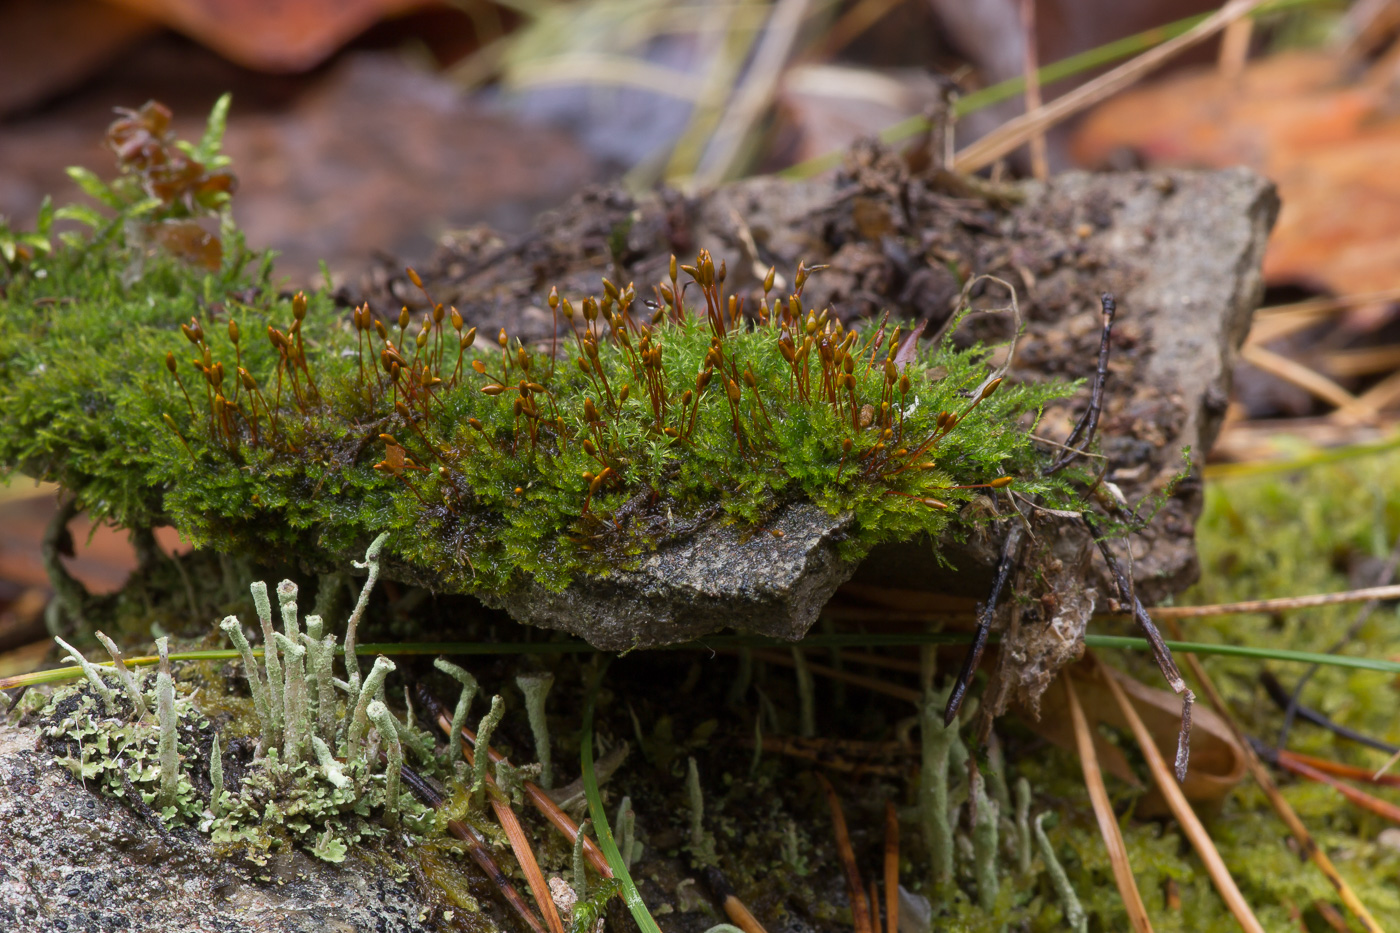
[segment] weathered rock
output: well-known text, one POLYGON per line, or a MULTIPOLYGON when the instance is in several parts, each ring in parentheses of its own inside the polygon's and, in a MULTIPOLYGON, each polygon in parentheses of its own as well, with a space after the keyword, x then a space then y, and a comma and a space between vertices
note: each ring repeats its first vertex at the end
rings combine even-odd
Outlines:
POLYGON ((490 605, 503 608, 520 621, 575 633, 598 647, 615 650, 673 644, 733 626, 740 620, 744 631, 786 639, 801 638, 837 588, 856 568, 835 553, 847 522, 806 503, 784 507, 763 529, 739 529, 715 522, 691 536, 670 542, 643 560, 635 570, 579 580, 558 594, 536 584, 520 592, 482 597, 490 605))
MULTIPOLYGON (((1015 379, 1086 378, 1094 372, 1100 333, 1099 293, 1116 292, 1119 310, 1100 439, 1107 477, 1132 503, 1164 495, 1154 522, 1130 540, 1137 592, 1148 603, 1181 590, 1198 575, 1192 530, 1202 502, 1198 468, 1165 493, 1186 470, 1185 447, 1196 465, 1215 438, 1229 397, 1231 370, 1262 290, 1259 264, 1278 203, 1271 184, 1247 170, 1108 175, 1068 174, 993 198, 975 197, 942 179, 911 175, 901 161, 869 149, 855 154, 836 179, 799 182, 766 178, 737 183, 691 201, 667 192, 634 199, 619 192, 591 192, 559 214, 543 217, 535 235, 507 244, 486 235, 446 244, 427 272, 434 292, 461 307, 485 332, 503 325, 527 338, 547 336, 551 322, 542 298, 550 283, 575 292, 595 289, 600 274, 644 282, 661 279, 671 252, 684 255, 702 244, 727 265, 731 290, 751 289, 771 264, 788 271, 800 260, 831 266, 810 280, 804 298, 848 318, 881 311, 928 320, 932 334, 954 309, 963 280, 985 272, 1015 284, 1027 326, 1015 350, 1015 379)), ((792 508, 781 519, 801 529, 782 538, 717 524, 663 546, 633 571, 577 581, 561 595, 538 588, 486 598, 523 622, 571 631, 604 648, 671 644, 727 627, 796 639, 810 627, 827 597, 854 571, 834 556, 844 520, 792 508)), ((1008 644, 1025 697, 1035 697, 1057 667, 1074 654, 1103 586, 1089 538, 1078 522, 1039 517, 1023 596, 1042 597, 1052 625, 1005 622, 1028 634, 1008 644)), ((927 541, 880 547, 856 573, 857 583, 984 598, 1005 529, 1004 523, 958 547, 927 541)), ((356 297, 395 309, 414 292, 387 267, 356 297)), ((1087 392, 1046 412, 1037 433, 1063 439, 1088 402, 1087 392)), ((979 317, 963 326, 980 339, 1005 340, 1011 331, 1005 315, 979 317)), ((1004 292, 973 293, 978 307, 1005 304, 1004 292)))
POLYGON ((424 913, 424 901, 412 880, 392 878, 382 861, 354 858, 336 867, 293 849, 260 869, 217 855, 202 835, 188 829, 169 831, 153 826, 116 800, 88 791, 45 752, 35 750, 35 731, 0 721, 0 909, 0 921, 7 929, 38 933, 81 930, 138 933, 193 931, 307 933, 326 931, 414 931, 458 928, 424 913))

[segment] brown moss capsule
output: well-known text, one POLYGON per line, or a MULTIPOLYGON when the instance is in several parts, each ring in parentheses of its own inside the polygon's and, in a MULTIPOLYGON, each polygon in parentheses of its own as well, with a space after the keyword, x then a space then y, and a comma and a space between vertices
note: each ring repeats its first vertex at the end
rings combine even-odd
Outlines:
POLYGON ((732 380, 728 380, 726 389, 729 400, 734 403, 739 402, 741 395, 741 391, 737 383, 732 380))
POLYGON ((397 401, 394 406, 396 413, 407 422, 414 421, 412 413, 402 401, 397 401))
MULTIPOLYGON (((464 319, 458 310, 454 306, 450 308, 450 318, 455 330, 460 332, 464 324, 464 319)), ((473 334, 475 329, 473 328, 473 334)))
POLYGON ((697 375, 696 384, 696 391, 701 392, 705 389, 712 377, 714 371, 710 368, 707 368, 697 375))
POLYGON ((239 343, 240 335, 240 330, 236 321, 230 320, 228 323, 228 335, 231 342, 236 345, 239 343))
POLYGON ((486 368, 484 362, 478 359, 472 361, 471 366, 473 370, 479 374, 485 374, 486 368))
POLYGON ((513 400, 513 414, 518 417, 524 409, 522 400, 518 397, 513 400))
POLYGON ((676 428, 667 427, 663 428, 663 432, 666 436, 674 438, 679 437, 679 432, 676 428))
POLYGON ((373 322, 375 330, 380 339, 387 339, 388 334, 387 329, 382 320, 381 320, 376 317, 373 322))
POLYGON ((514 492, 517 495, 523 495, 524 491, 523 487, 516 486, 514 492))
POLYGON ((551 288, 547 301, 550 308, 553 312, 559 308, 560 300, 557 289, 557 286, 551 288))
POLYGON ((601 280, 606 296, 616 301, 620 298, 620 293, 616 285, 604 276, 601 280))
POLYGON ((221 361, 213 365, 209 370, 211 383, 217 388, 221 387, 224 377, 224 367, 221 361))
POLYGON ((167 352, 165 359, 165 366, 172 375, 175 375, 177 370, 177 365, 173 352, 167 352))
POLYGON ((504 350, 508 345, 509 339, 506 331, 504 327, 501 327, 498 333, 497 341, 499 346, 504 350))
POLYGON ((672 253, 669 260, 669 279, 674 282, 678 276, 678 266, 676 256, 672 253))
POLYGON ((570 301, 566 297, 562 301, 561 309, 564 316, 569 322, 573 321, 575 313, 574 309, 570 301))
POLYGON ((479 432, 483 432, 484 430, 482 423, 477 419, 473 417, 468 419, 467 422, 470 427, 479 432))
POLYGON ((477 334, 477 328, 474 326, 461 336, 460 345, 462 350, 469 348, 473 345, 477 334))
POLYGON ((409 311, 406 306, 402 306, 398 318, 398 325, 401 330, 406 329, 411 320, 411 316, 409 311))
POLYGON ((493 397, 500 395, 501 393, 505 391, 505 387, 499 384, 492 383, 484 386, 480 389, 483 393, 493 397))
POLYGON ((765 276, 763 282, 763 289, 765 296, 773 289, 776 278, 776 267, 771 265, 769 270, 765 276))
POLYGON ((435 304, 432 315, 434 324, 440 324, 443 319, 445 310, 442 304, 435 304))
POLYGON ((750 389, 756 389, 756 378, 751 370, 746 370, 743 375, 743 381, 750 389))
POLYGON ((901 376, 899 383, 899 390, 902 395, 907 395, 911 387, 911 382, 907 374, 901 376))
POLYGON ((989 483, 987 485, 994 489, 1004 488, 1010 485, 1014 482, 1014 478, 1009 476, 1003 476, 993 480, 989 483))
POLYGON ((307 310, 307 299, 304 292, 299 291, 293 298, 292 304, 294 320, 301 321, 305 317, 307 310))
POLYGON ((945 510, 949 508, 948 503, 931 497, 920 500, 924 505, 937 510, 945 510))
POLYGON ((1002 382, 1004 380, 1000 377, 993 380, 981 391, 980 399, 986 399, 995 392, 1002 382))
POLYGON ((682 264, 679 268, 692 278, 699 282, 701 276, 695 266, 682 264))
POLYGON ((528 371, 530 367, 530 360, 527 353, 522 346, 517 348, 517 365, 523 370, 528 371))
POLYGON ((583 439, 582 446, 583 450, 590 456, 596 456, 596 447, 589 439, 583 439))
POLYGON ((688 389, 683 392, 681 399, 683 406, 688 406, 694 396, 691 390, 688 389))
POLYGON ((585 420, 591 423, 600 421, 599 415, 595 405, 591 398, 585 398, 584 409, 585 420))
POLYGON ((418 273, 413 268, 409 267, 406 270, 406 274, 414 286, 420 289, 423 287, 423 283, 418 273))
POLYGON ((627 401, 630 394, 630 384, 628 384, 623 386, 619 394, 619 404, 624 403, 627 401))
POLYGON ((416 345, 420 350, 429 342, 429 328, 425 326, 420 331, 415 340, 416 345))
POLYGON ((240 367, 238 370, 238 376, 245 390, 250 392, 255 391, 257 387, 257 383, 248 371, 244 368, 240 367))
MULTIPOLYGON (((719 268, 717 279, 718 284, 723 285, 727 277, 727 270, 726 261, 722 258, 719 268)), ((711 275, 713 275, 713 263, 710 262, 711 275)))

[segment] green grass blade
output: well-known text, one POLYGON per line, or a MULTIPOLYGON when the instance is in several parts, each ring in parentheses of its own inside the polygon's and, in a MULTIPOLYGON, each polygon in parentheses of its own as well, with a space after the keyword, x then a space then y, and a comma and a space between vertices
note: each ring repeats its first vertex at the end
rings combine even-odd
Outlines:
POLYGON ((620 892, 642 933, 660 933, 659 928, 642 899, 615 842, 602 800, 594 769, 592 742, 594 715, 597 695, 610 660, 606 658, 598 666, 598 671, 589 689, 584 710, 580 742, 581 772, 590 812, 598 841, 620 886, 620 892))
MULTIPOLYGON (((603 653, 579 639, 544 642, 435 642, 369 643, 357 645, 356 655, 446 655, 450 656, 603 653)), ((1313 664, 1387 673, 1400 673, 1400 662, 1372 658, 1237 645, 1168 640, 1165 644, 1173 651, 1203 655, 1246 657, 1266 661, 1313 664)), ((822 633, 809 635, 797 644, 812 648, 887 648, 970 643, 971 633, 960 632, 886 634, 858 633, 822 633)), ((717 648, 792 647, 793 642, 753 636, 717 635, 664 649, 710 651, 717 648)), ((0 678, 0 690, 63 682, 79 678, 83 673, 77 665, 0 678)), ((1086 634, 1084 640, 1088 647, 1141 651, 1151 650, 1146 640, 1140 637, 1086 634)), ((237 659, 238 653, 230 648, 170 653, 171 661, 213 661, 237 659)), ((128 666, 145 666, 157 663, 156 656, 126 658, 128 666)), ((261 656, 261 649, 254 649, 254 655, 261 656)))

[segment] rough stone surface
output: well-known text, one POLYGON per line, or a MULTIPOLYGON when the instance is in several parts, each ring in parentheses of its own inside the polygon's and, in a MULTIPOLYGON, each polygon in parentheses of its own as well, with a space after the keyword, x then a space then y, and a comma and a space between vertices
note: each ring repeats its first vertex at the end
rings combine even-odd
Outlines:
POLYGON ((27 933, 90 931, 136 933, 250 933, 307 933, 369 931, 392 933, 439 929, 431 917, 421 917, 423 904, 412 881, 394 881, 381 866, 359 860, 333 866, 296 851, 260 870, 221 857, 192 829, 169 831, 154 826, 114 800, 88 791, 46 753, 35 749, 36 731, 0 721, 0 926, 27 933), (274 877, 268 882, 254 878, 259 871, 274 877))
POLYGON ((787 505, 765 528, 742 531, 713 523, 692 536, 673 541, 643 560, 636 570, 583 579, 558 594, 537 585, 518 593, 484 597, 487 604, 508 610, 516 619, 577 634, 599 647, 616 650, 678 643, 741 623, 745 631, 786 639, 801 638, 836 589, 856 568, 835 553, 846 522, 808 504, 787 505))
MULTIPOLYGON (((846 319, 883 312, 926 320, 932 335, 954 310, 962 283, 977 274, 994 274, 1017 287, 1026 328, 1017 346, 1013 377, 1027 380, 1088 378, 1094 371, 1100 333, 1099 294, 1112 290, 1120 305, 1100 436, 1107 478, 1133 504, 1164 491, 1187 468, 1182 449, 1193 451, 1191 473, 1163 500, 1152 524, 1130 541, 1137 593, 1149 604, 1188 586, 1198 574, 1193 526, 1202 504, 1198 465, 1213 441, 1225 412, 1233 363, 1263 289, 1259 266, 1278 203, 1271 184, 1250 171, 1068 174, 988 198, 939 176, 912 174, 901 160, 874 148, 854 152, 838 176, 804 183, 761 177, 690 200, 665 192, 636 199, 615 191, 589 191, 564 211, 543 217, 534 234, 507 243, 484 230, 445 244, 424 273, 439 300, 451 300, 486 333, 503 326, 527 339, 547 337, 551 324, 543 298, 552 283, 563 293, 595 292, 601 274, 643 284, 662 279, 671 252, 684 256, 703 245, 729 268, 728 288, 738 293, 753 288, 770 265, 790 271, 799 260, 830 265, 807 284, 807 304, 831 307, 846 319)), ((786 539, 720 525, 666 545, 634 571, 579 581, 559 595, 537 588, 489 599, 523 622, 571 631, 604 648, 651 646, 681 641, 726 627, 795 639, 809 628, 827 596, 853 572, 832 554, 844 520, 808 511, 786 539)), ((1032 514, 1031 590, 1055 625, 1024 619, 1024 651, 1016 655, 1026 695, 1033 698, 1059 665, 1079 651, 1079 637, 1103 591, 1103 576, 1082 523, 1032 514)), ((911 590, 983 599, 1007 528, 1003 522, 963 545, 925 541, 878 548, 854 574, 861 590, 911 590)), ((394 311, 416 291, 387 263, 370 274, 352 298, 394 311)), ((1087 404, 1087 391, 1047 411, 1037 433, 1063 439, 1087 404)), ((962 326, 966 336, 996 342, 1011 336, 1009 315, 978 315, 962 326)), ((976 307, 1004 305, 1004 291, 973 292, 976 307)))

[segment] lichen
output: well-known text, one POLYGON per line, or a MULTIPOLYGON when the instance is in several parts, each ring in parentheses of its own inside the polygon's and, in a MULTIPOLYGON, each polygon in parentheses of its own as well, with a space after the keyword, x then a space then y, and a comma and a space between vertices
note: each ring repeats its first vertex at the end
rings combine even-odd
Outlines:
MULTIPOLYGON (((104 676, 119 677, 119 668, 95 665, 73 652, 88 674, 86 682, 57 692, 41 734, 59 760, 83 781, 94 781, 98 790, 120 797, 139 795, 140 805, 152 807, 166 826, 193 825, 214 841, 257 863, 284 844, 295 844, 328 861, 340 862, 353 847, 401 827, 407 834, 428 837, 442 834, 433 811, 399 788, 404 745, 423 750, 427 774, 451 773, 433 753, 433 741, 397 719, 384 703, 384 678, 394 665, 380 657, 354 700, 311 690, 306 666, 308 649, 334 653, 333 636, 316 639, 324 624, 312 616, 301 632, 295 587, 286 580, 278 589, 284 631, 269 630, 259 660, 234 616, 219 626, 240 653, 250 690, 243 717, 225 728, 253 741, 252 760, 232 759, 236 782, 227 782, 223 748, 231 748, 174 678, 164 636, 157 641, 162 663, 155 676, 127 674, 135 691, 99 693, 104 676), (386 752, 381 766, 376 748, 386 752)), ((266 610, 266 587, 258 582, 252 588, 260 613, 266 610)), ((317 656, 311 666, 326 675, 330 670, 317 656)))

